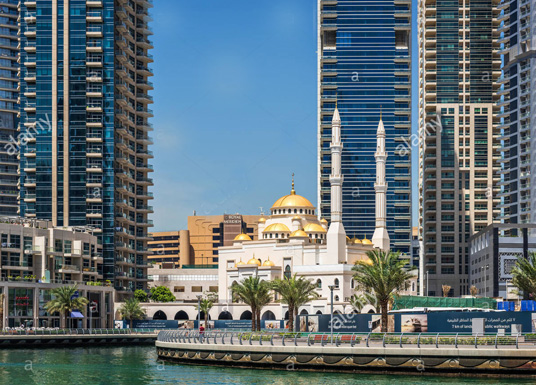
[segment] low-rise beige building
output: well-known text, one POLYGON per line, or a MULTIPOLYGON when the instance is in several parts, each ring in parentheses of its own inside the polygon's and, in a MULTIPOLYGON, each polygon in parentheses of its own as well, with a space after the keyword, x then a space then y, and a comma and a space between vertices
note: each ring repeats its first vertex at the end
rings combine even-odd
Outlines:
POLYGON ((103 280, 103 258, 100 244, 89 228, 81 227, 70 227, 62 228, 54 227, 47 221, 2 217, 0 221, 0 293, 4 294, 2 325, 13 327, 22 325, 29 326, 54 327, 61 325, 59 315, 47 314, 43 306, 52 298, 49 290, 66 285, 77 285, 80 296, 88 298, 90 303, 86 309, 79 309, 83 317, 70 316, 69 325, 73 327, 87 327, 100 328, 112 326, 112 307, 114 299, 114 291, 111 282, 103 280))

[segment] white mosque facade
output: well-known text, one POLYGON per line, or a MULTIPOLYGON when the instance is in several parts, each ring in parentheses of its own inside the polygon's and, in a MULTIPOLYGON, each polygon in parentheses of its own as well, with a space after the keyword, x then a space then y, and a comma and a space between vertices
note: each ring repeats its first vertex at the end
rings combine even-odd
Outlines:
MULTIPOLYGON (((385 162, 387 155, 385 148, 385 132, 381 119, 378 127, 376 159, 377 165, 377 176, 375 184, 376 196, 376 223, 372 239, 358 239, 348 237, 342 223, 342 184, 341 159, 342 149, 340 116, 336 107, 333 117, 331 151, 332 158, 331 189, 331 223, 318 218, 316 209, 308 199, 296 193, 293 180, 291 192, 277 200, 270 209, 270 214, 260 218, 258 225, 259 240, 253 240, 246 234, 237 236, 232 246, 219 247, 218 278, 218 300, 210 312, 210 319, 252 319, 248 305, 232 302, 231 285, 253 275, 268 281, 296 274, 307 278, 316 284, 319 298, 299 308, 299 314, 329 314, 331 310, 331 285, 333 289, 333 306, 335 312, 346 313, 355 312, 350 300, 356 292, 352 268, 356 262, 369 260, 366 253, 376 248, 389 249, 389 238, 386 228, 386 199, 385 162)), ((150 317, 159 309, 170 317, 180 308, 188 319, 195 319, 197 312, 194 304, 187 305, 167 304, 163 310, 161 304, 147 309, 150 317)), ((287 305, 278 302, 277 298, 262 310, 261 319, 270 320, 288 318, 287 305)), ((417 295, 416 279, 404 294, 417 295)), ((372 305, 366 305, 361 312, 376 311, 372 305)))

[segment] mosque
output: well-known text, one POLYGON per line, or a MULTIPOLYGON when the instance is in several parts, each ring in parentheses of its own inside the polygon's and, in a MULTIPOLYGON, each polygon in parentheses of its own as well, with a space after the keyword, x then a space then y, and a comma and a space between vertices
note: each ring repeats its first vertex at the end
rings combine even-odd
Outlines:
MULTIPOLYGON (((351 312, 350 297, 356 293, 354 285, 352 268, 356 261, 368 260, 366 253, 374 248, 388 250, 390 242, 386 226, 386 199, 387 185, 385 175, 385 164, 387 157, 385 142, 386 133, 381 118, 378 126, 376 158, 377 174, 375 185, 376 199, 376 226, 372 240, 349 238, 346 233, 342 221, 342 190, 341 155, 343 146, 341 140, 341 120, 337 107, 332 120, 332 139, 331 143, 332 171, 330 178, 331 190, 331 223, 317 217, 316 209, 308 199, 296 193, 293 180, 290 194, 278 199, 270 209, 270 215, 262 216, 259 221, 258 228, 259 240, 253 240, 246 234, 238 235, 234 240, 233 246, 219 247, 218 288, 218 307, 222 306, 228 318, 237 319, 244 319, 248 316, 249 306, 231 302, 231 286, 247 277, 256 276, 269 281, 286 276, 296 275, 306 277, 315 282, 320 298, 300 308, 300 314, 325 314, 330 312, 331 300, 330 286, 333 286, 334 308, 341 313, 351 312)), ((262 319, 286 319, 286 305, 275 303, 268 306, 263 310, 262 319)), ((416 294, 416 283, 412 281, 410 290, 405 294, 416 294)), ((374 310, 371 304, 362 311, 374 310)))

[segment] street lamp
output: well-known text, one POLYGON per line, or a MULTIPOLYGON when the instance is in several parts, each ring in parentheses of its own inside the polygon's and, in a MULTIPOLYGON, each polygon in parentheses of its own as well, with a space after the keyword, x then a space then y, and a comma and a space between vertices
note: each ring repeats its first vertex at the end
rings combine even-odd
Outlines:
POLYGON ((487 272, 489 268, 489 264, 487 265, 486 265, 484 273, 485 275, 485 281, 484 296, 487 297, 487 272))
POLYGON ((196 296, 198 300, 198 313, 197 317, 198 325, 198 331, 200 327, 200 304, 202 296, 203 295, 198 295, 196 296))
POLYGON ((331 334, 330 338, 333 345, 333 316, 334 310, 333 308, 334 304, 333 295, 333 291, 335 287, 335 285, 330 285, 328 286, 331 292, 331 320, 330 325, 331 323, 331 328, 330 332, 331 334))

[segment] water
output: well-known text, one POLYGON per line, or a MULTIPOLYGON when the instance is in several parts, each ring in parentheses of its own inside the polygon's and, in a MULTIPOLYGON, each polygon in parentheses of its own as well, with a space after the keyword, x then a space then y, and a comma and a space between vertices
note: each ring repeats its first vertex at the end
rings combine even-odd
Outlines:
POLYGON ((264 384, 285 385, 289 384, 310 385, 320 385, 329 384, 338 385, 357 384, 392 385, 396 380, 396 385, 411 385, 448 384, 456 385, 497 384, 534 384, 534 380, 516 379, 488 379, 472 378, 468 379, 424 376, 384 375, 370 375, 302 372, 296 371, 247 370, 235 368, 219 368, 171 364, 158 361, 154 346, 134 347, 84 348, 62 349, 0 349, 0 384, 13 385, 25 384, 54 385, 85 385, 102 384, 111 385, 122 384, 126 385, 155 384, 159 385, 172 384, 235 384, 241 385, 264 384))

